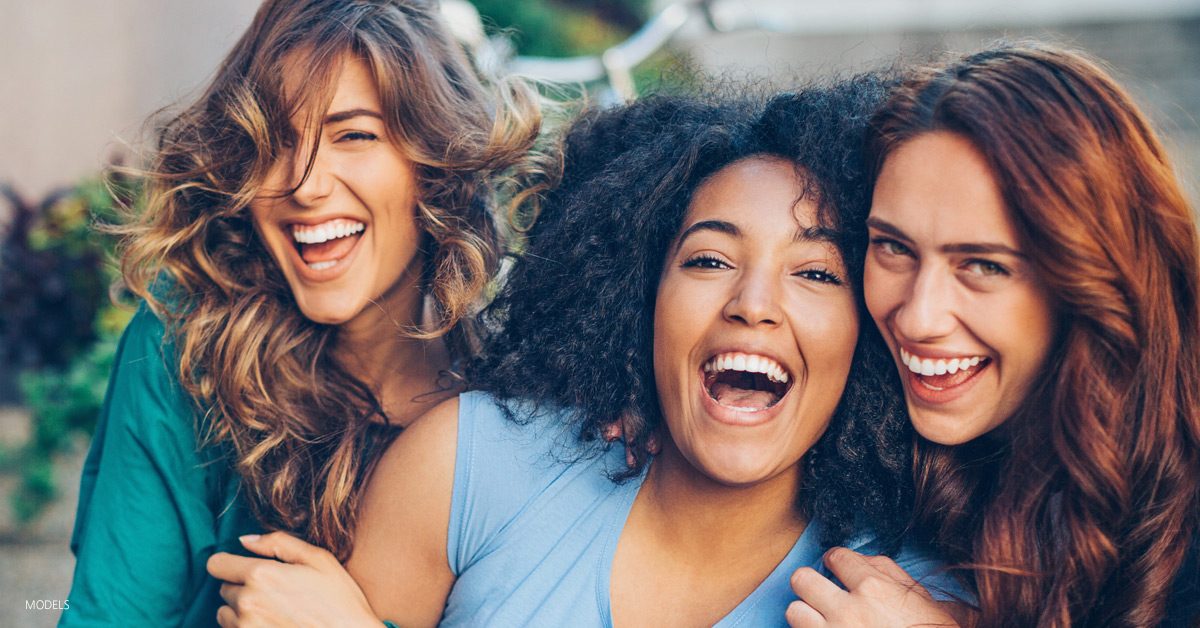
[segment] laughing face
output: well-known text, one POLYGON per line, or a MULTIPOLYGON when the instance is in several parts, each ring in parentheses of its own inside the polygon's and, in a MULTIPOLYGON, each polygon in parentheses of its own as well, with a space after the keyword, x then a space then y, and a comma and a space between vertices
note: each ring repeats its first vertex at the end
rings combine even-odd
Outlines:
POLYGON ((1044 366, 1054 338, 1055 320, 1051 299, 1022 249, 1004 199, 983 155, 966 138, 938 131, 907 141, 886 159, 876 185, 869 222, 871 242, 865 269, 866 304, 892 351, 902 375, 910 417, 917 431, 928 440, 947 445, 961 444, 993 430, 1013 415, 1044 366))
MULTIPOLYGON (((327 110, 318 112, 301 109, 292 119, 300 144, 282 153, 263 184, 263 193, 251 203, 251 212, 259 235, 283 273, 303 314, 315 322, 340 325, 351 323, 367 312, 403 322, 419 309, 420 257, 417 253, 421 235, 415 216, 416 181, 413 166, 386 133, 379 95, 368 66, 361 59, 345 57, 327 110), (311 125, 319 125, 320 144, 307 177, 303 176, 312 150, 308 143, 315 132, 311 125)), ((294 77, 284 76, 289 88, 299 90, 300 72, 294 77)))
POLYGON ((678 453, 709 478, 729 486, 753 485, 775 477, 792 468, 824 432, 846 384, 858 331, 855 305, 838 249, 818 225, 815 204, 801 198, 802 187, 793 164, 780 159, 763 157, 741 160, 716 173, 697 190, 678 236, 668 253, 657 294, 654 329, 654 369, 662 410, 671 436, 662 455, 678 453))

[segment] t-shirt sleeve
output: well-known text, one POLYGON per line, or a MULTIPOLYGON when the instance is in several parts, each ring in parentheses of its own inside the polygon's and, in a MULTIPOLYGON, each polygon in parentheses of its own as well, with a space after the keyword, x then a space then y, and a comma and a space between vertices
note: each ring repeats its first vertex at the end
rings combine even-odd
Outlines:
POLYGON ((972 605, 976 604, 976 597, 961 581, 956 571, 949 568, 930 550, 915 545, 905 544, 895 558, 896 563, 921 585, 938 601, 960 602, 972 605))
MULTIPOLYGON (((546 414, 532 416, 523 414, 525 409, 513 404, 519 422, 511 419, 492 396, 480 392, 469 392, 460 396, 457 447, 447 548, 447 555, 452 571, 457 577, 475 561, 500 544, 511 529, 510 524, 528 508, 533 507, 534 498, 562 474, 571 472, 571 467, 562 455, 555 455, 554 442, 563 443, 561 416, 546 414)), ((564 447, 558 453, 571 450, 564 447)))
POLYGON ((82 474, 80 496, 71 546, 77 561, 67 607, 60 619, 61 626, 110 625, 178 625, 206 577, 205 563, 215 541, 212 467, 198 447, 193 404, 179 384, 164 356, 173 355, 162 324, 143 304, 126 329, 119 345, 104 404, 82 474))

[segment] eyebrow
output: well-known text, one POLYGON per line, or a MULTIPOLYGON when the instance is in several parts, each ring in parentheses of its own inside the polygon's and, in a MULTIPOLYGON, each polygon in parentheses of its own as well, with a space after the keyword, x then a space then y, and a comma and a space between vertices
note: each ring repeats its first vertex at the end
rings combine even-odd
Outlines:
POLYGON ((333 124, 345 121, 357 117, 364 116, 371 117, 382 120, 382 116, 377 112, 369 109, 357 108, 328 114, 324 120, 324 124, 333 124))
MULTIPOLYGON (((1026 255, 1020 251, 1004 244, 992 242, 967 242, 946 244, 940 247, 941 252, 959 254, 1001 254, 1008 255, 1022 259, 1027 259, 1026 255)), ((867 221, 867 226, 908 243, 912 243, 912 239, 899 228, 881 219, 871 216, 867 221)))
MULTIPOLYGON (((680 236, 675 247, 676 252, 690 236, 700 231, 713 231, 731 236, 735 238, 740 238, 742 234, 739 228, 731 222, 717 220, 707 220, 695 223, 686 229, 680 236)), ((819 226, 797 228, 792 241, 799 242, 835 242, 839 232, 835 230, 819 226)))

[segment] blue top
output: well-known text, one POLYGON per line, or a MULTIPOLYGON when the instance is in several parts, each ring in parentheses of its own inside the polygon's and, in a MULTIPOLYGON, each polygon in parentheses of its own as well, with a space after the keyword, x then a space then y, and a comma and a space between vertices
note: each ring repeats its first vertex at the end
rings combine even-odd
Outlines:
POLYGON ((218 582, 206 573, 206 561, 216 550, 244 553, 236 537, 261 531, 239 491, 240 484, 223 447, 199 445, 197 405, 178 383, 174 346, 158 318, 143 304, 127 327, 120 341, 104 402, 84 468, 71 547, 77 559, 67 610, 62 613, 59 626, 213 626, 221 601, 218 582))
MULTIPOLYGON (((616 544, 645 475, 619 485, 610 480, 607 472, 624 470, 625 452, 618 446, 591 457, 577 460, 575 437, 552 417, 537 417, 521 425, 509 420, 491 397, 478 392, 460 396, 457 450, 447 550, 450 567, 457 580, 448 598, 442 626, 612 626, 609 586, 616 544)), ((785 625, 786 606, 795 599, 788 580, 796 569, 809 565, 828 575, 820 561, 827 548, 820 543, 820 520, 809 523, 785 558, 756 589, 716 625, 720 627, 785 625)), ((928 554, 905 547, 895 561, 941 600, 960 590, 949 575, 936 574, 942 565, 928 554)), ((877 542, 869 535, 862 535, 845 545, 862 553, 878 553, 877 542)))

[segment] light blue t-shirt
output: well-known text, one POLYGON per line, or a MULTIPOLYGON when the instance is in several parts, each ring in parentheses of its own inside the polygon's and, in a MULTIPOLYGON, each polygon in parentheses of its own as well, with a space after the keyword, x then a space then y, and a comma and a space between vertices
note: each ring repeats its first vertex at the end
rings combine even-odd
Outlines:
MULTIPOLYGON (((612 626, 609 585, 616 544, 645 475, 620 484, 609 479, 609 472, 625 469, 624 449, 617 445, 598 455, 578 460, 574 436, 553 416, 542 416, 521 424, 509 420, 491 396, 473 391, 460 396, 457 450, 447 552, 451 570, 458 578, 448 598, 442 626, 612 626)), ((789 585, 790 575, 801 566, 811 566, 828 575, 820 562, 827 548, 820 544, 820 522, 816 519, 809 524, 786 557, 754 591, 716 625, 722 628, 741 626, 784 626, 786 606, 796 598, 789 585)), ((950 576, 937 573, 942 565, 926 553, 905 549, 896 557, 897 563, 931 590, 958 591, 950 576)), ((867 554, 878 553, 873 538, 865 537, 848 542, 848 547, 867 554)))

